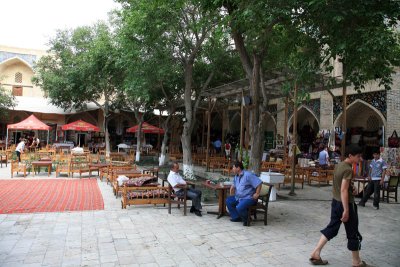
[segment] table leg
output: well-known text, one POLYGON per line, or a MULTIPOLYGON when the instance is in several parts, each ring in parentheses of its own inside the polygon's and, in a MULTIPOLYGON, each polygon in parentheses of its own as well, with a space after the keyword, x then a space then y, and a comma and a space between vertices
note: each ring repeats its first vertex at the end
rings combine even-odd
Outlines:
POLYGON ((50 164, 48 167, 48 178, 50 176, 51 172, 52 165, 50 164))

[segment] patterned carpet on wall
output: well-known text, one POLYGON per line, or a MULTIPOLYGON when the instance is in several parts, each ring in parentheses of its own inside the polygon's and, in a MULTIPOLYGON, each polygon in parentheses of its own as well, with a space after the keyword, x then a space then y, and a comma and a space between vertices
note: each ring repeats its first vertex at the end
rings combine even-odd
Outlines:
POLYGON ((54 179, 32 180, 18 180, 12 179, 10 180, 0 180, 0 214, 21 213, 50 212, 80 211, 89 210, 104 210, 104 202, 96 179, 54 179))

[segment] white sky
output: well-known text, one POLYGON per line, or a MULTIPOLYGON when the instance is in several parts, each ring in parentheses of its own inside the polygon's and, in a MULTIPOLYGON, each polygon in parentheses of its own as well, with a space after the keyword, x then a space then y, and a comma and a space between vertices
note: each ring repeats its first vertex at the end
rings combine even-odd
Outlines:
POLYGON ((13 46, 22 48, 47 49, 46 45, 51 37, 55 36, 56 29, 67 29, 74 28, 85 25, 91 25, 99 20, 107 20, 108 16, 107 13, 113 9, 117 8, 119 5, 112 0, 0 0, 0 45, 13 46))

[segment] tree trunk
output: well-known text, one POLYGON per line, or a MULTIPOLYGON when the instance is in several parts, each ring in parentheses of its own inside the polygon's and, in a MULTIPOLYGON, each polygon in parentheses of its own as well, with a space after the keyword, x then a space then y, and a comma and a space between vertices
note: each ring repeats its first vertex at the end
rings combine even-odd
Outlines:
POLYGON ((250 142, 251 146, 250 161, 250 168, 254 173, 259 174, 264 144, 263 139, 263 121, 260 110, 260 98, 259 100, 260 92, 260 59, 257 55, 253 55, 253 71, 250 82, 250 93, 252 101, 252 107, 250 110, 250 134, 251 138, 250 142))
POLYGON ((163 166, 166 162, 166 148, 168 140, 168 136, 167 129, 164 128, 164 134, 162 143, 161 147, 161 151, 159 161, 159 166, 163 166))
POLYGON ((160 155, 159 162, 159 166, 163 166, 166 162, 166 148, 168 140, 169 121, 171 120, 174 108, 169 110, 169 113, 167 118, 163 124, 164 135, 163 138, 162 142, 160 155))
POLYGON ((105 110, 103 110, 103 123, 104 131, 106 151, 106 156, 109 156, 110 152, 110 142, 108 128, 108 123, 107 114, 105 110))
POLYGON ((140 161, 141 149, 142 141, 141 143, 142 133, 142 122, 140 119, 139 124, 139 125, 137 133, 137 148, 136 152, 135 161, 138 162, 140 161))
POLYGON ((192 82, 193 66, 193 62, 188 62, 185 66, 185 90, 184 94, 185 116, 185 121, 183 125, 183 129, 181 137, 181 140, 183 152, 183 174, 186 179, 194 179, 193 172, 193 167, 191 153, 191 134, 193 127, 191 127, 193 122, 193 118, 192 101, 191 96, 192 98, 192 82))

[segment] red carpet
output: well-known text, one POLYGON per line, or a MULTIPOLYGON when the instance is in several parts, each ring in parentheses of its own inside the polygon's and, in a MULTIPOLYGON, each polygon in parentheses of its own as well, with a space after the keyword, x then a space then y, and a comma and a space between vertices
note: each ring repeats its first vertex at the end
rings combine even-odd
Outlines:
POLYGON ((104 202, 96 179, 45 179, 43 180, 0 180, 0 214, 19 213, 50 212, 78 211, 89 210, 104 210, 104 202))

